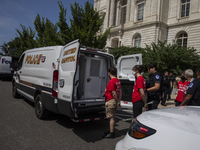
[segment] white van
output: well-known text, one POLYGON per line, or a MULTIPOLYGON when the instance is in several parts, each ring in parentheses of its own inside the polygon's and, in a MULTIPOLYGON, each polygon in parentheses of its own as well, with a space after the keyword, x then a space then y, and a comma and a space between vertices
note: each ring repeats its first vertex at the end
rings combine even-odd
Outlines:
POLYGON ((11 77, 13 76, 13 72, 11 67, 10 69, 11 66, 10 66, 12 63, 13 61, 13 64, 15 60, 17 63, 18 57, 12 56, 4 56, 0 55, 0 77, 11 77))
POLYGON ((14 74, 12 84, 13 86, 12 91, 13 97, 18 97, 21 95, 35 103, 35 111, 37 118, 42 119, 48 117, 50 111, 68 116, 74 121, 84 121, 104 119, 105 115, 104 110, 105 101, 104 96, 105 89, 109 79, 107 71, 111 66, 114 66, 114 59, 112 55, 103 52, 103 50, 98 50, 94 48, 90 48, 80 45, 79 39, 64 46, 55 46, 38 48, 25 51, 21 56, 18 63, 18 67, 14 74))

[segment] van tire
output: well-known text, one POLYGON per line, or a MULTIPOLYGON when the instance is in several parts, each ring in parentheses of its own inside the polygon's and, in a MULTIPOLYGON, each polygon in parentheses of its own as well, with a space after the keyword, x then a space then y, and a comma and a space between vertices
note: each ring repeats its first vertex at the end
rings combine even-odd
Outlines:
POLYGON ((36 96, 35 101, 35 113, 37 117, 37 118, 42 119, 47 119, 49 117, 50 113, 50 111, 45 108, 43 103, 41 94, 40 94, 36 96))
POLYGON ((20 96, 20 95, 17 91, 17 89, 14 81, 12 88, 12 94, 14 98, 19 98, 20 96))

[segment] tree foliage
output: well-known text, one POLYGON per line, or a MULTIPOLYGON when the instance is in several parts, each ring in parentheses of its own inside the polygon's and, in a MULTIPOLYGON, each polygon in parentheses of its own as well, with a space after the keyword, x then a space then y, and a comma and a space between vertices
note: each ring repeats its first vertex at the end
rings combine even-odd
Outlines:
POLYGON ((42 19, 38 13, 34 22, 35 27, 37 34, 36 40, 37 46, 38 47, 52 46, 61 44, 61 40, 59 36, 57 31, 58 29, 57 25, 53 24, 47 17, 46 20, 43 16, 42 19))
POLYGON ((146 48, 131 47, 127 47, 123 46, 115 49, 111 52, 115 57, 117 60, 120 56, 125 55, 127 55, 141 53, 142 55, 143 63, 144 65, 148 65, 149 63, 153 62, 157 63, 158 70, 161 74, 162 73, 166 70, 173 72, 176 75, 178 75, 183 71, 190 68, 194 70, 195 72, 198 67, 199 67, 200 61, 200 56, 197 51, 193 48, 187 47, 180 47, 176 44, 168 44, 165 42, 158 41, 158 44, 154 43, 154 42, 150 45, 146 45, 146 48))
POLYGON ((60 35, 65 39, 66 43, 73 40, 80 39, 82 44, 87 46, 99 48, 104 48, 106 44, 107 38, 109 33, 109 29, 107 29, 104 33, 100 32, 101 28, 102 25, 104 20, 105 14, 99 14, 99 12, 95 11, 92 5, 89 1, 86 2, 84 8, 77 3, 76 2, 72 5, 70 3, 72 18, 70 18, 70 24, 71 22, 70 29, 68 26, 66 22, 66 10, 60 0, 59 4, 60 10, 59 21, 58 25, 60 29, 60 35))
POLYGON ((108 33, 109 35, 109 29, 102 33, 100 30, 104 20, 105 15, 98 12, 94 10, 92 4, 88 1, 86 2, 84 7, 80 6, 76 2, 70 5, 71 9, 72 18, 70 18, 70 27, 68 26, 66 16, 67 10, 64 6, 61 0, 57 2, 60 9, 59 16, 59 21, 55 24, 47 18, 41 17, 38 13, 34 21, 35 31, 30 27, 26 27, 20 23, 22 30, 16 29, 17 33, 17 37, 9 42, 8 43, 4 43, 1 47, 4 53, 9 55, 12 53, 19 55, 25 50, 40 47, 58 45, 64 45, 74 40, 79 39, 83 45, 99 48, 104 48, 106 44, 108 33), (8 47, 9 44, 9 49, 8 47))

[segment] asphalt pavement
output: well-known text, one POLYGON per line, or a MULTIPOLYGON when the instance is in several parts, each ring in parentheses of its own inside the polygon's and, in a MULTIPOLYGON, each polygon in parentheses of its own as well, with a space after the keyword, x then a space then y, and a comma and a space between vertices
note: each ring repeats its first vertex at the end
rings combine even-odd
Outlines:
MULTIPOLYGON (((123 138, 126 134, 132 120, 132 108, 119 108, 116 115, 117 120, 116 127, 116 139, 106 139, 102 138, 104 132, 108 130, 108 120, 103 120, 86 122, 78 123, 73 122, 67 117, 62 115, 52 114, 48 120, 40 120, 36 117, 33 103, 22 97, 17 99, 13 98, 11 93, 12 91, 12 85, 10 80, 0 80, 0 150, 53 150, 75 150, 79 149, 84 150, 114 150, 117 142, 123 138)), ((172 99, 166 102, 167 107, 174 107, 174 102, 175 96, 172 96, 172 99)), ((163 106, 159 105, 159 108, 163 108, 163 106)))

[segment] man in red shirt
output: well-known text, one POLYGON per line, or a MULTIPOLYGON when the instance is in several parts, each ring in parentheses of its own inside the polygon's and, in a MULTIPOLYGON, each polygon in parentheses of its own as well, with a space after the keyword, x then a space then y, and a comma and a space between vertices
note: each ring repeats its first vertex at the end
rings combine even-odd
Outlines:
POLYGON ((185 74, 183 71, 181 74, 181 81, 179 81, 177 86, 178 92, 175 102, 175 106, 180 106, 180 105, 183 101, 185 97, 187 89, 188 84, 186 80, 188 79, 185 78, 185 74))
POLYGON ((117 76, 117 69, 114 67, 112 67, 108 69, 108 74, 111 79, 108 84, 106 88, 105 94, 105 98, 106 104, 105 102, 106 117, 109 118, 109 122, 110 130, 109 132, 105 133, 104 137, 107 138, 114 138, 115 136, 114 129, 115 131, 115 124, 116 120, 115 118, 117 106, 120 105, 120 101, 122 96, 121 87, 121 82, 116 78, 117 76))

